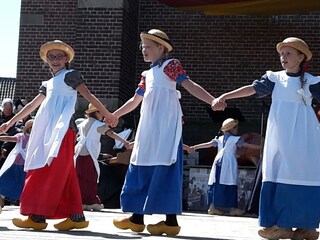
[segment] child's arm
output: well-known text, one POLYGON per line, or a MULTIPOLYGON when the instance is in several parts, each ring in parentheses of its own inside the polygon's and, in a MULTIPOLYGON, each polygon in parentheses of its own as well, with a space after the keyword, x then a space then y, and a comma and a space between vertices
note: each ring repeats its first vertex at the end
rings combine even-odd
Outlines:
POLYGON ((189 154, 193 153, 195 150, 189 146, 185 144, 183 144, 183 150, 187 151, 189 154))
POLYGON ((130 146, 129 145, 130 143, 118 135, 118 134, 111 130, 110 130, 106 132, 106 135, 118 141, 122 142, 125 146, 126 148, 130 146))
POLYGON ((45 95, 44 95, 40 93, 20 111, 12 118, 7 122, 2 124, 0 127, 0 133, 4 133, 18 121, 24 118, 34 111, 42 102, 45 98, 45 95))
POLYGON ((5 136, 0 136, 0 141, 5 142, 17 142, 17 138, 14 136, 7 136, 3 135, 5 136))
POLYGON ((186 79, 182 81, 181 85, 191 94, 201 100, 211 105, 213 100, 215 99, 212 95, 208 93, 205 89, 196 83, 189 79, 186 79))
POLYGON ((92 94, 86 86, 86 85, 82 83, 76 89, 81 95, 99 110, 102 115, 106 118, 106 124, 107 124, 113 127, 117 126, 118 122, 118 119, 106 109, 102 103, 92 94))
POLYGON ((136 93, 133 97, 128 100, 127 102, 114 112, 114 115, 118 118, 119 118, 124 115, 132 111, 136 108, 138 107, 138 106, 141 102, 143 98, 143 97, 136 93))
POLYGON ((261 146, 259 145, 247 143, 245 143, 244 142, 243 147, 253 149, 260 150, 261 148, 261 146))
POLYGON ((227 93, 222 94, 221 96, 217 98, 212 101, 212 109, 215 110, 224 110, 222 103, 226 106, 225 101, 229 99, 232 99, 245 97, 250 96, 255 94, 256 92, 252 85, 249 85, 242 87, 227 93))
POLYGON ((213 147, 212 141, 204 143, 203 143, 192 146, 190 147, 193 148, 196 152, 196 150, 201 149, 213 147))

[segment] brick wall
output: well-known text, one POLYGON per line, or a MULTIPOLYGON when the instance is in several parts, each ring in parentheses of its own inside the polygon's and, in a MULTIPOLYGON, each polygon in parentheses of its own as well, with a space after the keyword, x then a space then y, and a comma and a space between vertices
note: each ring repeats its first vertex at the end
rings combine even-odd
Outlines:
MULTIPOLYGON (((275 44, 290 36, 302 37, 309 45, 315 55, 310 64, 310 72, 319 76, 320 50, 320 42, 319 13, 278 16, 205 16, 198 13, 185 13, 159 3, 157 0, 128 0, 106 1, 84 0, 55 1, 47 0, 22 0, 21 9, 21 20, 16 90, 15 97, 33 98, 36 94, 41 81, 48 79, 50 75, 48 70, 41 61, 38 55, 39 48, 44 42, 55 39, 60 39, 75 47, 76 55, 73 66, 82 72, 89 88, 94 94, 108 104, 109 108, 115 109, 132 96, 140 77, 140 73, 150 65, 144 62, 138 47, 139 33, 155 27, 164 30, 172 40, 174 48, 172 56, 180 60, 191 79, 198 83, 215 96, 250 83, 264 74, 266 70, 281 70, 275 44)), ((187 124, 194 121, 198 127, 200 122, 207 124, 211 127, 212 122, 207 111, 209 106, 196 99, 180 87, 182 94, 181 102, 187 124)), ((230 107, 240 109, 250 126, 252 121, 260 121, 262 100, 248 98, 228 102, 230 107)), ((203 130, 199 133, 197 128, 191 127, 200 135, 207 135, 206 125, 201 125, 203 130)), ((136 121, 139 117, 138 110, 129 116, 135 116, 136 121)))
MULTIPOLYGON (((117 108, 120 100, 128 99, 129 90, 134 89, 134 79, 136 64, 136 50, 139 2, 138 0, 108 1, 103 2, 91 0, 52 1, 48 0, 38 1, 22 0, 21 11, 21 19, 18 64, 16 98, 24 97, 30 100, 37 94, 37 90, 42 81, 50 78, 50 71, 42 62, 38 54, 40 46, 47 41, 59 39, 71 45, 74 49, 76 54, 72 66, 83 74, 86 80, 86 84, 92 93, 108 105, 109 109, 113 110, 117 108)), ((82 102, 80 97, 80 108, 87 107, 82 102)))
MULTIPOLYGON (((316 75, 320 74, 320 28, 320 13, 279 16, 206 16, 196 13, 185 13, 159 3, 157 0, 141 0, 139 27, 140 31, 156 28, 164 30, 169 36, 174 46, 173 56, 179 59, 192 80, 200 84, 212 94, 216 96, 244 85, 249 84, 255 79, 259 78, 269 69, 276 71, 281 69, 278 55, 275 49, 275 44, 290 36, 301 37, 306 41, 315 55, 310 63, 310 72, 316 75)), ((208 117, 206 106, 182 89, 182 96, 181 101, 186 119, 207 121, 208 117)), ((238 100, 232 100, 228 102, 229 106, 239 108, 247 120, 259 120, 263 101, 249 98, 238 100)), ((138 72, 147 66, 139 55, 138 72)))

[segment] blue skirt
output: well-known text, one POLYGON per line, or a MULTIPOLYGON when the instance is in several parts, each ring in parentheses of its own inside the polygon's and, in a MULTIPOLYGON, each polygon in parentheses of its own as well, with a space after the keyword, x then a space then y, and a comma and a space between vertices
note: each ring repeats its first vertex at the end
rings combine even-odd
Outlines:
POLYGON ((238 188, 237 185, 228 185, 220 184, 220 182, 221 166, 216 166, 216 181, 213 185, 209 185, 208 188, 208 206, 210 207, 211 204, 213 204, 215 208, 222 209, 237 208, 238 199, 237 196, 237 192, 238 188))
POLYGON ((261 192, 260 198, 259 221, 260 225, 264 227, 270 227, 274 225, 286 228, 296 228, 313 229, 319 227, 320 217, 320 187, 316 186, 309 186, 293 185, 269 182, 263 182, 261 192))
POLYGON ((138 166, 130 164, 126 176, 121 195, 121 207, 124 212, 130 212, 138 214, 181 214, 182 210, 182 190, 183 168, 183 153, 182 142, 181 140, 178 150, 177 160, 173 165, 167 166, 158 165, 156 166, 138 166))
POLYGON ((14 164, 4 172, 0 178, 0 194, 5 196, 6 199, 15 201, 20 200, 21 193, 24 185, 24 181, 26 176, 26 172, 24 170, 24 165, 18 165, 14 164))

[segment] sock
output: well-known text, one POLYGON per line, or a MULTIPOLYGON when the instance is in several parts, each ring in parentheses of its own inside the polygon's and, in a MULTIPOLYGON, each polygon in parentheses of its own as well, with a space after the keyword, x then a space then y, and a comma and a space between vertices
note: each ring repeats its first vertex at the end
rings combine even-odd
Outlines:
POLYGON ((167 213, 166 218, 165 224, 168 226, 179 226, 177 220, 176 214, 168 214, 167 213))
POLYGON ((144 224, 144 215, 139 214, 135 214, 134 212, 130 218, 129 217, 130 221, 136 224, 144 224))
POLYGON ((45 217, 41 215, 30 215, 29 218, 30 216, 31 220, 37 223, 45 223, 46 221, 45 217))
POLYGON ((76 222, 80 222, 85 221, 85 218, 84 214, 72 214, 70 218, 72 220, 70 221, 76 222))

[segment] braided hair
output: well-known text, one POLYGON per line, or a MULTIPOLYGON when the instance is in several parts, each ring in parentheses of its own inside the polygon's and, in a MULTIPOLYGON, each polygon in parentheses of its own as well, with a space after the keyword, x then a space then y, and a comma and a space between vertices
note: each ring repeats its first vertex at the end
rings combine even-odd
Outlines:
POLYGON ((300 64, 301 71, 300 80, 301 89, 303 89, 304 85, 305 85, 307 80, 305 79, 304 78, 305 70, 306 62, 305 57, 304 59, 300 64))

